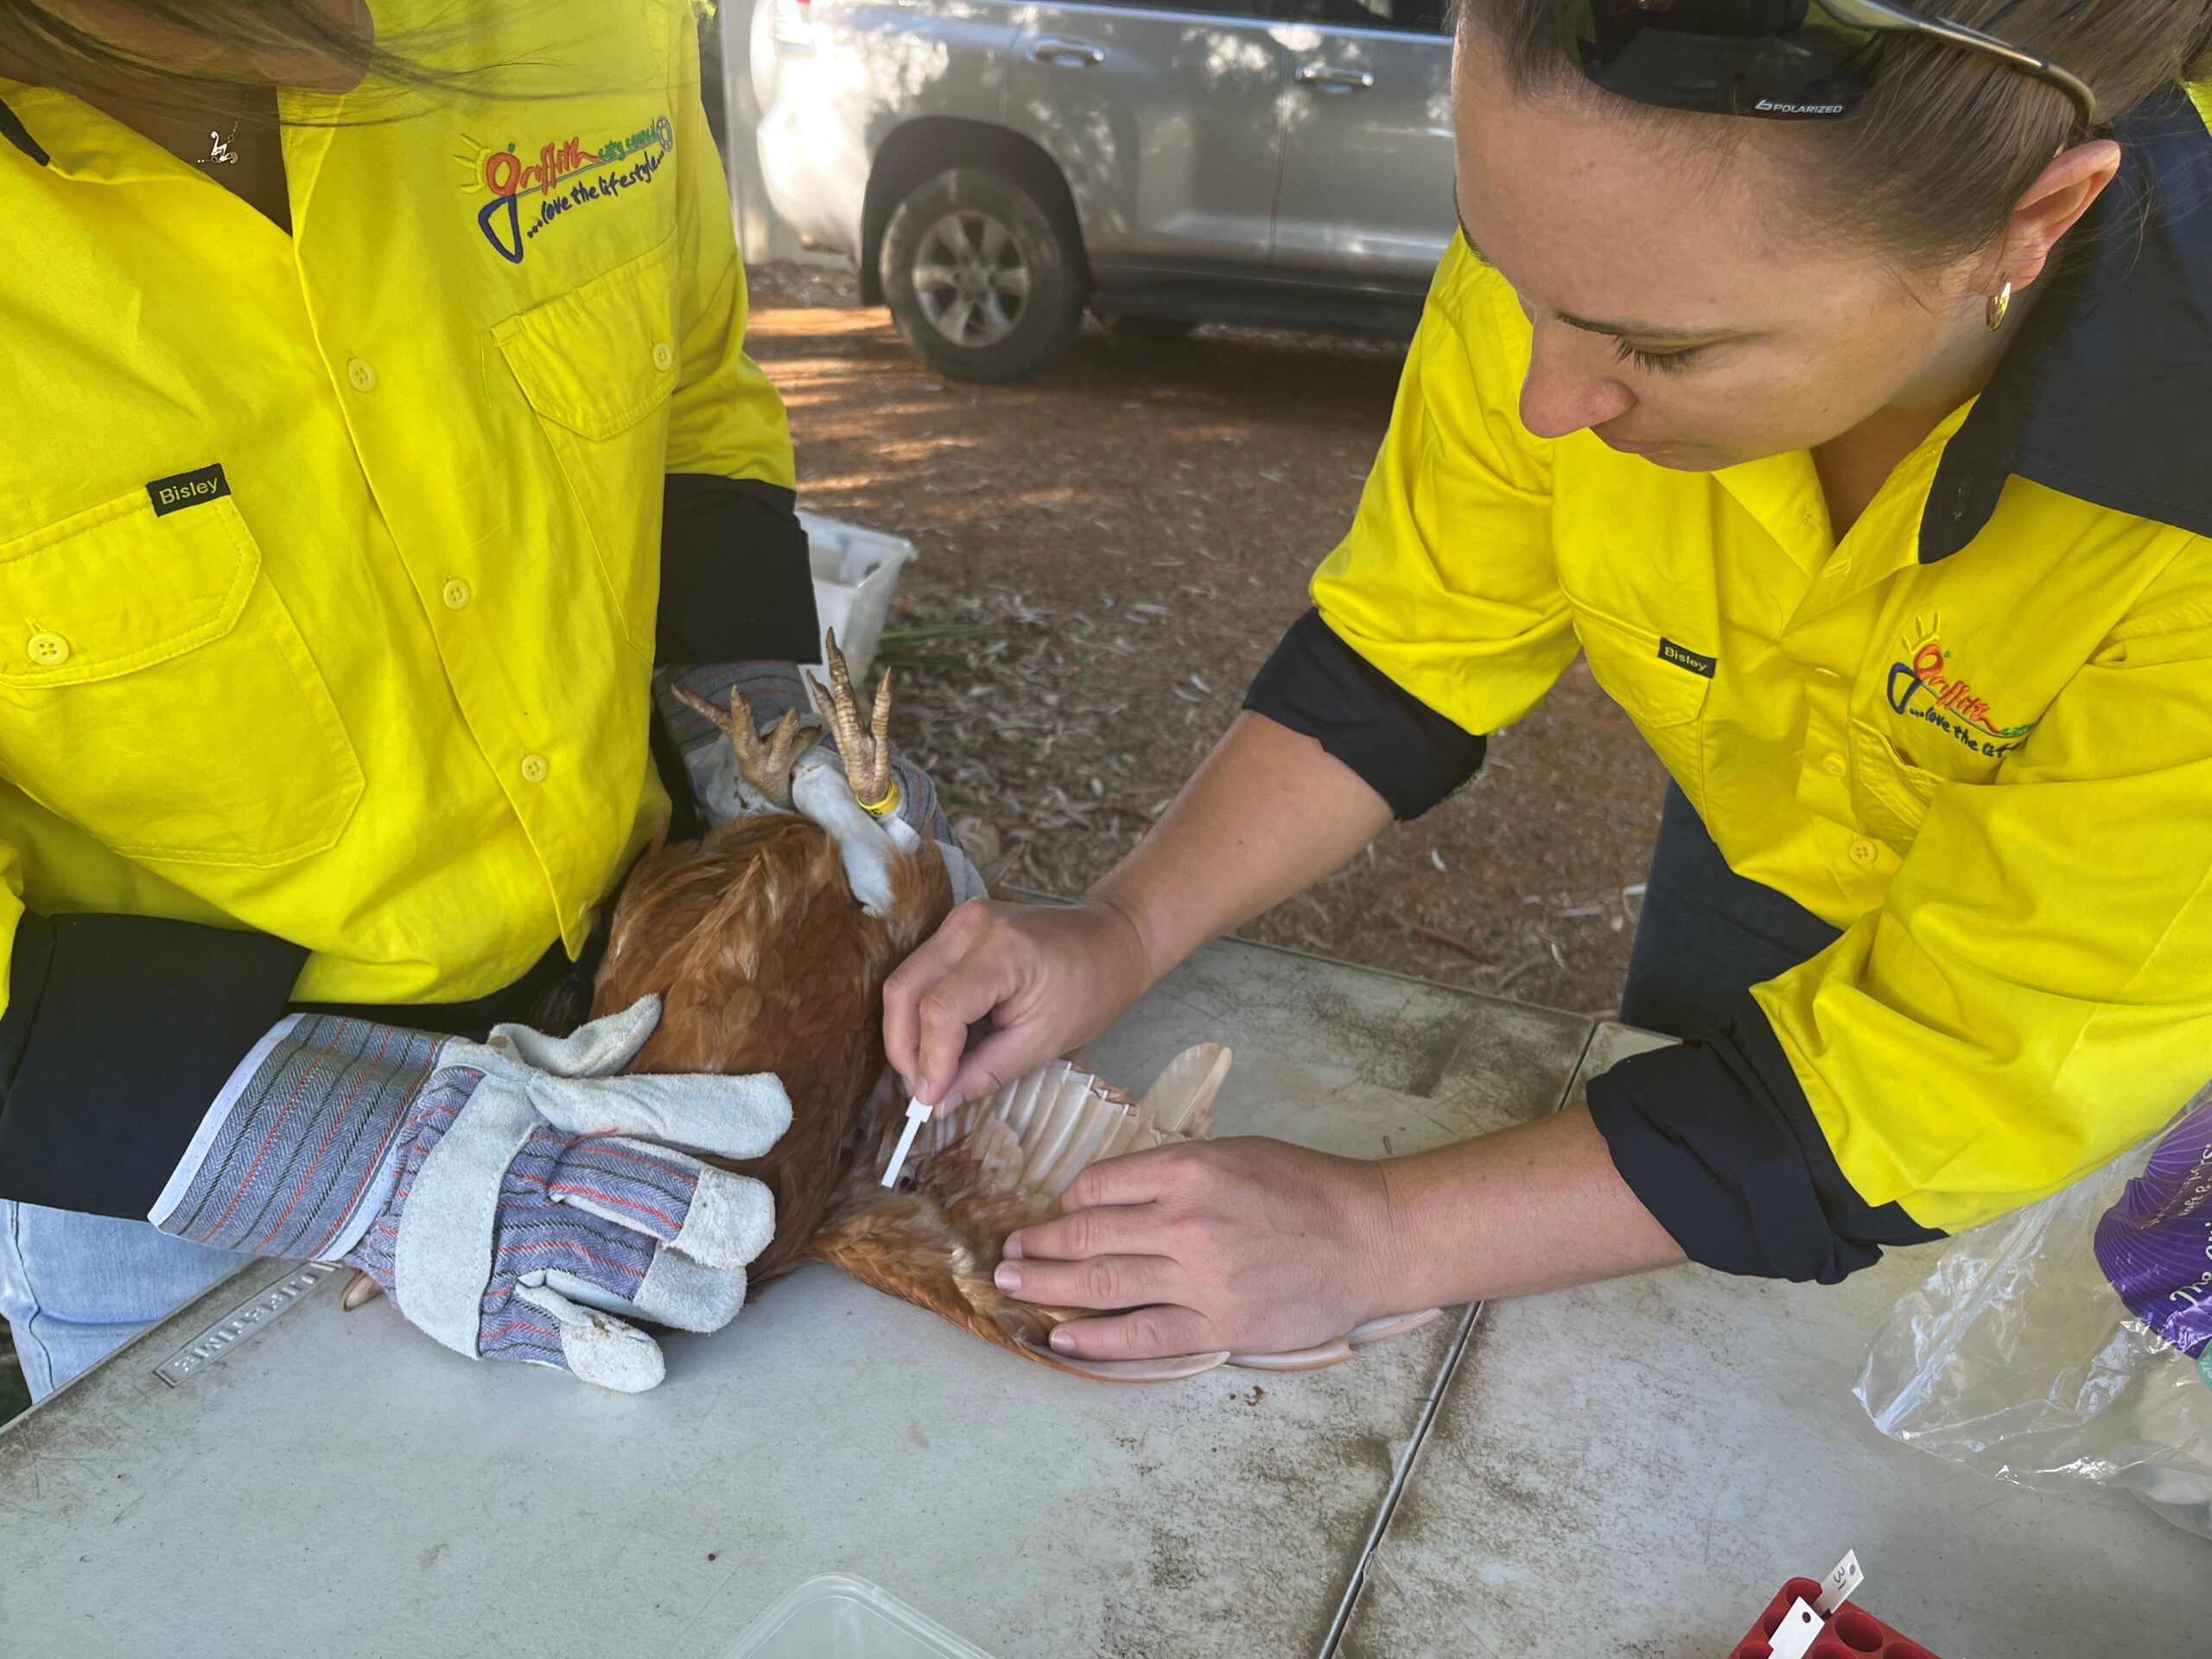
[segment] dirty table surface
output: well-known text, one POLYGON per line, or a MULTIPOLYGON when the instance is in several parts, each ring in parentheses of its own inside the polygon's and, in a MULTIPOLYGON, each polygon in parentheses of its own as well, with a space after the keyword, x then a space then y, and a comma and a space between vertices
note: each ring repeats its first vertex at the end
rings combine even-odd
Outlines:
MULTIPOLYGON (((2209 1651, 2198 1586, 2212 1571, 2212 1547, 2121 1497, 2039 1494, 1998 1482, 1882 1437, 1850 1392, 1872 1338, 1897 1300, 1926 1275, 1942 1244, 1902 1251, 1838 1287, 1762 1284, 1690 1268, 1483 1309, 1368 1567, 1338 1650, 1347 1659, 1634 1656, 1638 1659, 1723 1659, 1789 1576, 1818 1577, 1853 1548, 1868 1576, 1855 1600, 1944 1659, 2180 1659, 2209 1651)), ((1594 1071, 1652 1039, 1605 1027, 1584 1065, 1594 1071)))
MULTIPOLYGON (((716 1658, 785 1592, 811 1575, 842 1571, 871 1580, 999 1659, 1038 1656, 1318 1655, 1331 1646, 1366 1548, 1470 1324, 1461 1312, 1324 1372, 1285 1376, 1225 1370, 1159 1389, 1091 1383, 1027 1364, 819 1267, 770 1287, 719 1336, 671 1339, 669 1381, 645 1396, 618 1397, 541 1370, 467 1363, 407 1330, 386 1304, 340 1314, 341 1276, 257 1263, 0 1433, 0 1609, 9 1651, 72 1655, 609 1655, 716 1658), (239 1341, 201 1339, 256 1298, 282 1309, 239 1341)), ((1109 1078, 1139 1086, 1190 1042, 1225 1040, 1239 1055, 1217 1111, 1223 1134, 1263 1130, 1346 1154, 1378 1154, 1440 1143, 1555 1109, 1589 1041, 1590 1021, 1244 944, 1206 950, 1096 1045, 1091 1057, 1109 1078)))

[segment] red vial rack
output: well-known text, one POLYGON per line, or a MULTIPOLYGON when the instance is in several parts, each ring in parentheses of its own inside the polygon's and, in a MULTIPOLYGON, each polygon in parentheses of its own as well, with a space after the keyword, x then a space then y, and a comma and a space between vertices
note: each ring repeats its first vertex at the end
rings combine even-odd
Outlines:
MULTIPOLYGON (((1823 1630, 1806 1653, 1806 1659, 1938 1659, 1929 1649, 1899 1634, 1883 1621, 1855 1605, 1847 1604, 1826 1619, 1823 1630)), ((1801 1599, 1814 1606, 1823 1588, 1818 1580, 1796 1577, 1784 1585, 1741 1643, 1733 1649, 1729 1659, 1770 1659, 1769 1638, 1776 1632, 1794 1602, 1801 1599)))

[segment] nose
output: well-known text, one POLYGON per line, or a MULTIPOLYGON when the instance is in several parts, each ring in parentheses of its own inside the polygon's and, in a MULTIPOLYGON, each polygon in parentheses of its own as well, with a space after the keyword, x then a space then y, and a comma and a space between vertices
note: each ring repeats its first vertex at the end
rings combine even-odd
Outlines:
POLYGON ((1536 438, 1554 439, 1618 418, 1636 405, 1635 395, 1612 373, 1614 357, 1601 338, 1560 322, 1539 321, 1535 323, 1533 356, 1522 393, 1520 410, 1524 425, 1536 438))

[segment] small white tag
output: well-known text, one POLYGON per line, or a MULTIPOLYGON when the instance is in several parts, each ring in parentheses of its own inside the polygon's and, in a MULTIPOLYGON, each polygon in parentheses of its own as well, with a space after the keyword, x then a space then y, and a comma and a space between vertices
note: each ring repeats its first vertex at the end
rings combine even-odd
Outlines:
POLYGON ((1853 1594, 1863 1580, 1863 1574, 1853 1550, 1847 1552, 1846 1555, 1824 1580, 1822 1590, 1815 1603, 1816 1610, 1824 1616, 1832 1615, 1853 1594))
POLYGON ((906 1121, 891 1160, 880 1183, 885 1189, 895 1186, 918 1128, 932 1116, 932 1109, 916 1100, 911 1100, 906 1111, 906 1121))
POLYGON ((1770 1659, 1802 1659, 1824 1629, 1821 1617, 1801 1598, 1793 1604, 1769 1642, 1770 1659))

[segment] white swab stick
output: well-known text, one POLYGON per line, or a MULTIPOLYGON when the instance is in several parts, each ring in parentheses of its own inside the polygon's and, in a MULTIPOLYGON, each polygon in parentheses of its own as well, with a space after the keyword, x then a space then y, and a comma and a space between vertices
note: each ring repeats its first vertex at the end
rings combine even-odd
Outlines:
POLYGON ((906 1121, 889 1165, 880 1184, 883 1187, 891 1188, 897 1183, 919 1127, 932 1116, 932 1109, 916 1099, 911 1099, 906 1112, 906 1121))

